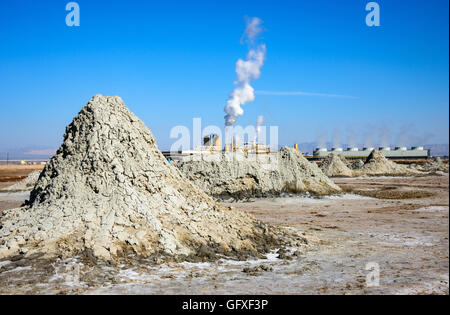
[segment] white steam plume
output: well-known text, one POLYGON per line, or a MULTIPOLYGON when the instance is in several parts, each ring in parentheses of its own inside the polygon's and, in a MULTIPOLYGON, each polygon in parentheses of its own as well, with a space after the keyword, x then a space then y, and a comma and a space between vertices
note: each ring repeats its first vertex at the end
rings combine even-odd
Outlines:
POLYGON ((339 148, 341 145, 341 134, 339 130, 337 129, 336 128, 333 132, 332 139, 332 146, 335 148, 339 148))
MULTIPOLYGON (((237 78, 234 82, 237 86, 230 95, 230 99, 228 100, 224 110, 227 115, 225 117, 225 126, 232 126, 237 120, 238 116, 242 116, 244 112, 241 106, 255 99, 254 89, 250 84, 251 81, 259 78, 261 72, 260 71, 264 63, 266 51, 266 46, 263 44, 255 48, 250 49, 245 60, 239 59, 236 64, 236 70, 237 78)), ((249 43, 253 43, 257 35, 262 32, 261 23, 263 22, 258 18, 247 19, 247 26, 245 30, 244 35, 248 40, 249 43)))
POLYGON ((261 115, 257 117, 256 125, 256 129, 255 142, 258 139, 261 131, 261 126, 264 122, 264 116, 261 115))
POLYGON ((348 126, 346 131, 347 133, 347 144, 349 148, 357 147, 358 143, 358 134, 353 128, 349 127, 348 126))
POLYGON ((245 39, 247 39, 249 43, 253 43, 259 34, 263 32, 263 29, 261 25, 263 21, 259 18, 255 17, 251 18, 246 18, 246 28, 243 35, 241 39, 241 43, 243 43, 245 39))

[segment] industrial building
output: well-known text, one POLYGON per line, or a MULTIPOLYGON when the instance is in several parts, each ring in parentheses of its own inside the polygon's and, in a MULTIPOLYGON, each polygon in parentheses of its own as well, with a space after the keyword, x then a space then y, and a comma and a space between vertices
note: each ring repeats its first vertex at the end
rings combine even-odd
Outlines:
POLYGON ((203 147, 200 149, 202 150, 213 151, 220 151, 221 149, 221 138, 216 134, 210 134, 212 135, 208 135, 203 138, 203 147))
POLYGON ((168 151, 162 151, 163 155, 167 158, 171 160, 180 160, 182 157, 199 154, 212 154, 222 152, 240 152, 246 154, 270 154, 270 149, 267 145, 259 143, 255 141, 249 143, 245 143, 241 146, 236 138, 232 137, 231 140, 231 144, 226 144, 222 149, 222 142, 220 137, 216 134, 212 134, 204 137, 202 145, 196 147, 192 150, 181 150, 176 152, 168 151))
POLYGON ((245 153, 266 154, 270 153, 270 151, 269 147, 265 145, 260 143, 253 142, 251 143, 245 143, 243 147, 242 148, 238 148, 240 149, 245 153))
MULTIPOLYGON (((231 142, 223 147, 221 139, 217 134, 212 134, 204 137, 202 145, 197 147, 193 150, 184 150, 176 152, 162 152, 166 157, 178 160, 180 157, 198 154, 210 154, 222 152, 234 152, 238 151, 247 154, 267 154, 271 153, 269 147, 263 144, 258 143, 255 141, 245 143, 239 146, 238 139, 232 137, 231 142)), ((339 146, 330 150, 326 148, 316 148, 312 155, 304 155, 307 159, 312 161, 322 160, 332 153, 343 156, 348 159, 366 159, 375 148, 373 147, 365 147, 362 149, 355 147, 350 147, 345 150, 339 146)), ((392 148, 387 146, 383 147, 379 147, 379 151, 388 159, 407 160, 411 160, 426 159, 430 158, 430 151, 421 146, 414 146, 409 149, 404 146, 392 148)), ((294 144, 294 149, 300 152, 298 145, 294 144)))
MULTIPOLYGON (((396 147, 394 150, 389 147, 380 147, 379 150, 386 158, 393 159, 426 159, 430 157, 430 150, 427 150, 420 146, 416 146, 409 149, 406 147, 396 147)), ((330 151, 326 148, 317 148, 313 153, 313 159, 320 159, 324 158, 332 153, 336 154, 341 155, 348 159, 354 159, 367 158, 374 149, 373 147, 366 147, 361 150, 355 147, 351 147, 344 151, 343 148, 333 148, 330 151)))

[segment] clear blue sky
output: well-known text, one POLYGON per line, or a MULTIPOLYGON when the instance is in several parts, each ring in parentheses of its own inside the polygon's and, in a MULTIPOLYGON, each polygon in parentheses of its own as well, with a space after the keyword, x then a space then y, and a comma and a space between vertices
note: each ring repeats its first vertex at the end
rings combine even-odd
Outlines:
POLYGON ((257 95, 255 102, 244 105, 245 113, 238 121, 243 126, 254 124, 258 115, 265 115, 268 124, 279 126, 279 144, 314 141, 320 138, 348 143, 351 136, 361 143, 370 134, 376 143, 386 136, 391 144, 448 143, 449 116, 449 2, 445 0, 377 0, 381 8, 381 27, 371 29, 365 25, 365 0, 222 1, 115 1, 79 0, 82 26, 69 28, 65 23, 67 0, 2 0, 0 4, 0 151, 18 147, 58 148, 61 142, 65 127, 94 94, 120 95, 130 109, 141 118, 156 136, 161 149, 167 149, 173 141, 169 137, 170 129, 176 125, 191 126, 193 117, 201 117, 204 124, 223 125, 224 107, 236 76, 234 69, 236 61, 246 55, 247 47, 239 43, 245 26, 245 16, 262 18, 266 30, 261 39, 267 46, 267 59, 260 78, 252 83, 256 91, 298 92, 347 95, 354 98, 343 98, 315 95, 257 95))

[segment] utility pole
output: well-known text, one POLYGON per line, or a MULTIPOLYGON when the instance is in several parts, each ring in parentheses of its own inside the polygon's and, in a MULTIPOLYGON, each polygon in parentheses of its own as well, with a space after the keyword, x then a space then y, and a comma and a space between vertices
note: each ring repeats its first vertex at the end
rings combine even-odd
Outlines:
POLYGON ((7 152, 6 165, 10 164, 9 163, 9 152, 7 152))

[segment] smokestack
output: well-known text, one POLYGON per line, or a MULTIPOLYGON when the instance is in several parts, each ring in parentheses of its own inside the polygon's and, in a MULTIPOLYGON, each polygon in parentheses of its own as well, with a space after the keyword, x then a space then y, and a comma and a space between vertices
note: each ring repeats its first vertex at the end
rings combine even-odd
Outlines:
POLYGON ((255 142, 257 143, 259 139, 259 137, 261 130, 261 125, 263 124, 264 120, 264 116, 261 115, 257 117, 256 125, 256 129, 255 142))

